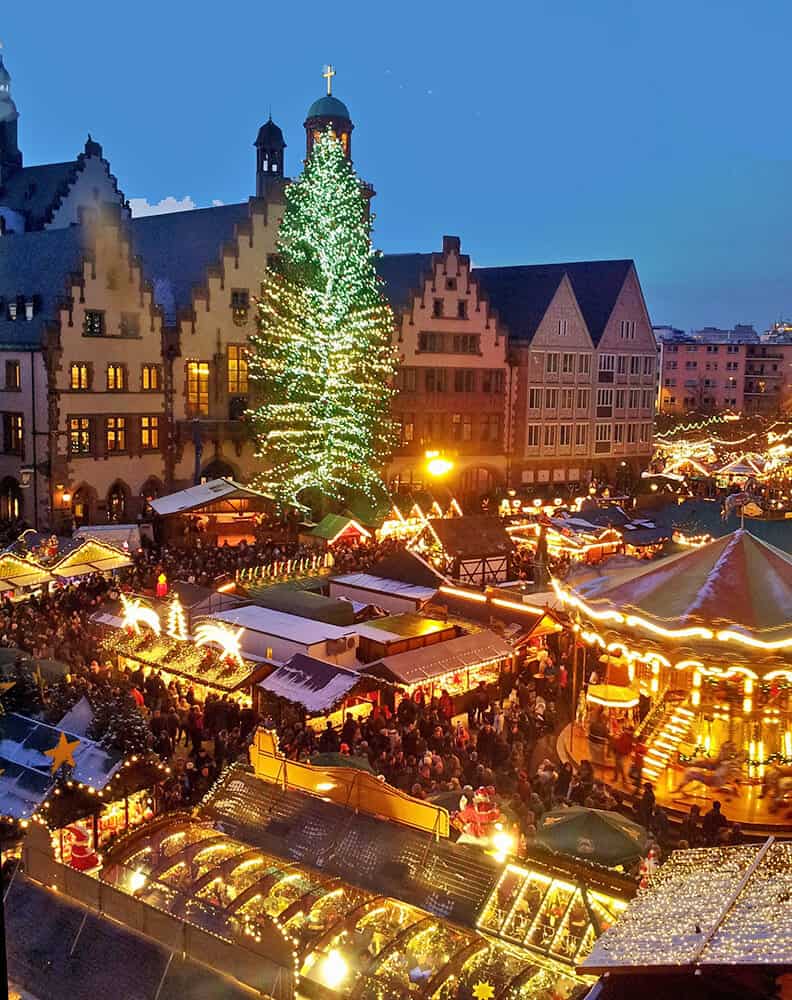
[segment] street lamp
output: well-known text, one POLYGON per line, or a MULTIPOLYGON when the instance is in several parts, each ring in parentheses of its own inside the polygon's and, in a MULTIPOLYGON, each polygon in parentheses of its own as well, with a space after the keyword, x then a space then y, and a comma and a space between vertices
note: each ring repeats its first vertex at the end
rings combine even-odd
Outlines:
POLYGON ((426 465, 426 469, 430 476, 434 478, 442 478, 448 474, 453 468, 454 464, 451 460, 444 457, 437 451, 427 451, 425 456, 427 460, 426 465))

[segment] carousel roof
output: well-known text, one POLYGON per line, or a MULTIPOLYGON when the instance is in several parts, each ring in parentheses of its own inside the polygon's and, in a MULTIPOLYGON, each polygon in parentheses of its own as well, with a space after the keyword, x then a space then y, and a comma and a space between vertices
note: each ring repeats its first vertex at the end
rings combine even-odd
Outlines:
POLYGON ((667 559, 644 573, 609 589, 598 590, 596 598, 587 601, 587 605, 600 614, 617 609, 661 621, 664 629, 677 629, 696 624, 727 624, 760 639, 775 642, 786 637, 792 639, 792 557, 744 530, 739 530, 698 548, 667 559))

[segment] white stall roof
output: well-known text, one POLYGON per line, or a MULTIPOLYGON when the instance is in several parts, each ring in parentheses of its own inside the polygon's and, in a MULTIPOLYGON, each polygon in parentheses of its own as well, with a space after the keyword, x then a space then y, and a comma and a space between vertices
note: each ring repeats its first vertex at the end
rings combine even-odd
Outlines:
POLYGON ((342 627, 254 605, 247 605, 210 615, 210 619, 224 622, 256 632, 309 645, 332 639, 338 639, 356 634, 357 626, 342 627))
POLYGON ((226 478, 218 478, 151 501, 151 507, 158 515, 163 516, 187 512, 211 505, 217 502, 244 499, 271 500, 267 495, 226 478))
POLYGON ((376 593, 387 594, 420 600, 431 600, 436 593, 437 588, 426 587, 365 573, 354 573, 331 578, 331 582, 370 591, 376 593))

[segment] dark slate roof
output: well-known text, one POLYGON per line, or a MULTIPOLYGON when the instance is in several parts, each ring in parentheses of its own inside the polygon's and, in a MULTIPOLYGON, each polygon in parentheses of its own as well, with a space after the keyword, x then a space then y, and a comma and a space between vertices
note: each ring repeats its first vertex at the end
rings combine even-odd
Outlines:
MULTIPOLYGON (((132 220, 130 224, 133 252, 140 257, 144 276, 153 285, 155 302, 163 308, 166 322, 171 323, 176 319, 178 310, 191 307, 193 287, 205 285, 207 268, 220 262, 222 246, 232 240, 235 226, 249 220, 249 204, 245 202, 202 209, 140 217, 132 220)), ((262 277, 266 263, 262 260, 262 277)))
POLYGON ((457 518, 436 518, 430 519, 431 526, 447 554, 464 558, 484 557, 509 553, 512 549, 512 542, 501 517, 489 515, 468 515, 457 518))
POLYGON ((505 267, 475 268, 473 274, 492 306, 514 339, 528 341, 532 339, 564 275, 568 276, 593 342, 597 344, 603 333, 622 287, 633 264, 633 260, 613 260, 505 267))
POLYGON ((372 575, 420 587, 426 587, 435 589, 445 582, 445 578, 435 570, 419 556, 406 550, 400 550, 380 560, 371 567, 369 571, 372 575))
POLYGON ((475 847, 442 841, 436 843, 430 835, 364 814, 358 814, 333 803, 267 783, 237 765, 225 771, 200 811, 200 819, 208 819, 229 835, 290 861, 304 864, 379 894, 390 895, 471 928, 500 875, 501 865, 475 847))
POLYGON ((16 985, 42 999, 94 1000, 98 997, 121 997, 133 1000, 156 997, 160 1000, 249 1000, 251 993, 229 978, 176 953, 168 966, 171 953, 167 948, 81 906, 61 893, 56 893, 17 873, 6 898, 6 926, 9 976, 16 985))
POLYGON ((8 179, 0 192, 0 204, 24 215, 27 221, 27 229, 35 229, 42 227, 48 220, 55 205, 68 191, 82 167, 82 162, 77 159, 71 161, 25 167, 14 172, 8 179))
POLYGON ((0 238, 0 297, 2 304, 0 311, 0 347, 23 348, 41 345, 45 323, 57 319, 58 305, 68 294, 68 275, 80 269, 82 232, 79 226, 64 229, 39 231, 22 234, 8 234, 0 238), (19 312, 16 320, 9 320, 7 303, 18 296, 34 297, 35 305, 34 318, 29 322, 24 317, 24 309, 19 312))
POLYGON ((406 253, 381 256, 376 262, 377 272, 384 282, 384 291, 394 311, 401 311, 410 307, 414 294, 422 290, 422 282, 426 273, 431 270, 433 253, 406 253))

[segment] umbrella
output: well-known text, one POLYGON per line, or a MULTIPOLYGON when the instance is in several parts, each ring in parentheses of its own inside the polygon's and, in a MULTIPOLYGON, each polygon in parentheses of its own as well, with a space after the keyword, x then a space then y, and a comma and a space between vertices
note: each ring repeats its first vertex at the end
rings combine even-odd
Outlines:
POLYGON ((573 807, 552 810, 542 816, 537 831, 536 841, 550 850, 595 862, 608 867, 631 864, 644 856, 647 850, 650 838, 645 828, 615 812, 581 807, 573 807))
POLYGON ((313 766, 325 768, 334 767, 340 767, 356 769, 369 772, 373 774, 374 772, 367 758, 358 756, 352 756, 335 752, 327 752, 323 753, 318 753, 310 757, 309 762, 313 766))

